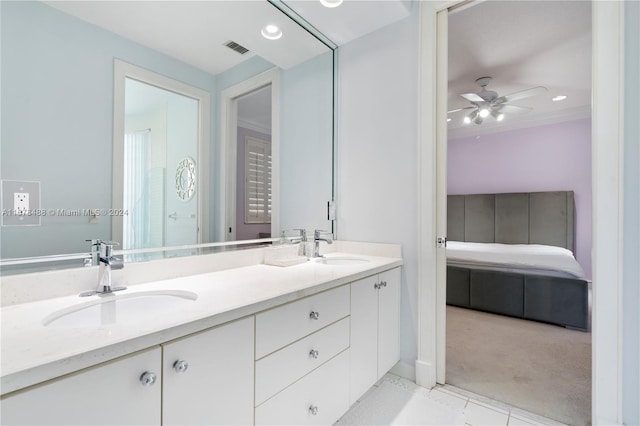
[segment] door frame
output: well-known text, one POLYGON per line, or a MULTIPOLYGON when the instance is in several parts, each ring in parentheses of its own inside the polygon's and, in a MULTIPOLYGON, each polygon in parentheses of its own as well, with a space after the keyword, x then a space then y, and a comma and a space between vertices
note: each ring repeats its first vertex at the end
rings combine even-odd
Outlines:
POLYGON ((221 155, 219 166, 221 173, 221 189, 224 193, 220 198, 220 202, 218 210, 219 217, 224 218, 219 229, 219 235, 224 237, 224 241, 236 241, 237 165, 237 99, 271 84, 271 115, 272 187, 271 236, 278 235, 280 214, 279 209, 279 197, 280 133, 280 90, 279 86, 280 70, 276 67, 268 70, 222 91, 220 97, 220 127, 221 155))
MULTIPOLYGON (((114 59, 113 134, 112 191, 112 208, 117 211, 123 209, 124 171, 125 100, 126 79, 128 78, 193 99, 198 102, 197 161, 197 243, 209 242, 209 207, 210 193, 209 189, 210 163, 209 159, 211 103, 209 92, 171 78, 134 65, 118 59, 114 59)), ((123 217, 119 215, 111 215, 112 229, 112 240, 122 242, 123 230, 123 217)))
MULTIPOLYGON (((622 263, 622 167, 623 141, 624 3, 593 1, 592 6, 592 104, 592 186, 593 238, 592 256, 593 272, 592 351, 592 420, 594 424, 622 424, 622 263)), ((442 272, 442 255, 437 253, 435 237, 446 234, 446 199, 439 188, 446 179, 446 102, 447 80, 441 54, 447 45, 447 8, 465 3, 469 0, 450 0, 446 1, 420 1, 420 97, 419 188, 418 192, 419 220, 419 252, 418 285, 419 289, 418 350, 416 365, 416 383, 429 388, 444 381, 446 311, 443 306, 443 296, 446 292, 446 276, 442 272)))

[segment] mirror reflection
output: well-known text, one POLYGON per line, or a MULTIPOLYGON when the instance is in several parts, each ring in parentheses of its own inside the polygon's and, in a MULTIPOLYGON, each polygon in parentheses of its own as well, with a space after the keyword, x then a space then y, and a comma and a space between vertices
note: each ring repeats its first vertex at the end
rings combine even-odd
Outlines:
POLYGON ((2 259, 89 252, 88 239, 117 240, 127 249, 275 237, 284 228, 332 229, 325 209, 332 198, 333 96, 333 52, 266 1, 163 2, 109 2, 23 1, 1 3, 2 59, 2 127, 1 166, 3 222, 0 230, 2 259), (278 40, 265 40, 259 33, 266 22, 280 26, 284 35, 278 40), (17 216, 15 194, 28 194, 28 215, 17 216), (164 82, 148 81, 147 75, 158 75, 164 82), (118 74, 118 63, 125 64, 126 73, 118 74), (164 85, 166 81, 176 82, 178 89, 164 85))

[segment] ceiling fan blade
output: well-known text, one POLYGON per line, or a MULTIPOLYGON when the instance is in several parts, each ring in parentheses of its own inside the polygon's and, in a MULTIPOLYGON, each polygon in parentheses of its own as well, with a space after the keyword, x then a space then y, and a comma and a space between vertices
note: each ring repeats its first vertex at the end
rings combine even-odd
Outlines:
POLYGON ((474 106, 470 106, 468 107, 460 108, 448 111, 447 110, 447 114, 453 113, 465 110, 477 108, 474 106))
POLYGON ((501 103, 514 101, 529 97, 538 95, 547 92, 548 90, 547 88, 542 86, 535 87, 508 95, 502 96, 498 99, 501 103))
POLYGON ((501 113, 512 114, 525 113, 530 111, 534 108, 518 106, 514 105, 503 104, 499 106, 498 105, 497 110, 501 113))
POLYGON ((459 95, 471 102, 485 102, 485 100, 477 94, 475 93, 468 93, 459 95))

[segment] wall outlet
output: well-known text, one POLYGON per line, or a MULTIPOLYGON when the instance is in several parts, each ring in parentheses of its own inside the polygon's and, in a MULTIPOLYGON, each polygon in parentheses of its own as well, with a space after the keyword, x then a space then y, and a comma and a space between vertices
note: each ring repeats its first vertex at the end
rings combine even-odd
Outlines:
POLYGON ((15 214, 20 215, 24 215, 28 213, 29 209, 29 193, 19 192, 14 192, 14 210, 15 214))

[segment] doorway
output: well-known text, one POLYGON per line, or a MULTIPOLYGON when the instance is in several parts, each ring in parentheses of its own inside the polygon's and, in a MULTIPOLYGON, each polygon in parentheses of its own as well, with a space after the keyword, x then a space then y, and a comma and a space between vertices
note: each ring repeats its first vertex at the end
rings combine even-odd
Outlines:
POLYGON ((591 332, 566 329, 563 322, 539 312, 544 307, 530 304, 536 285, 554 285, 554 291, 562 292, 566 284, 582 290, 578 294, 545 300, 544 311, 579 309, 588 318, 588 282, 591 277, 591 4, 584 2, 550 2, 544 7, 532 2, 503 2, 487 1, 448 11, 448 116, 447 159, 448 229, 447 290, 446 383, 573 425, 590 423, 591 332), (535 202, 554 214, 571 206, 570 238, 554 239, 545 236, 563 234, 547 220, 535 235, 529 231, 540 213, 529 204, 535 202), (546 256, 562 255, 572 267, 571 272, 544 264, 534 250, 545 250, 546 256), (560 191, 566 191, 570 201, 558 206, 545 201, 560 191), (485 24, 488 15, 493 21, 477 36, 477 29, 485 24), (491 226, 480 215, 492 211, 491 226), (478 265, 478 256, 490 262, 478 265), (563 279, 539 278, 542 274, 563 279), (460 200, 466 203, 466 208, 456 206, 460 200), (556 325, 531 320, 554 321, 556 325))
POLYGON ((274 68, 226 89, 221 94, 221 184, 224 195, 219 209, 221 220, 218 231, 225 241, 248 240, 266 238, 277 235, 279 227, 279 212, 277 208, 279 199, 280 100, 279 87, 279 70, 274 68), (254 188, 251 195, 247 190, 248 186, 254 188))
POLYGON ((207 92, 181 82, 119 60, 114 61, 114 139, 113 143, 112 240, 122 243, 123 249, 136 249, 197 244, 209 240, 209 193, 207 184, 209 175, 209 132, 210 98, 207 92))
MULTIPOLYGON (((619 307, 622 282, 619 263, 621 212, 620 194, 621 180, 618 165, 622 144, 621 102, 623 98, 621 85, 610 83, 620 81, 622 66, 622 5, 618 2, 592 2, 593 30, 593 95, 592 138, 593 177, 593 239, 592 258, 594 267, 593 282, 594 313, 592 327, 593 332, 592 417, 594 423, 621 423, 621 391, 622 375, 619 307), (606 290, 597 282, 607 282, 606 290)), ((444 373, 445 287, 444 260, 443 250, 435 248, 436 237, 446 234, 445 186, 437 176, 443 176, 446 169, 442 160, 446 158, 446 84, 447 8, 464 2, 456 1, 434 3, 421 2, 421 105, 420 194, 419 255, 420 259, 419 280, 419 332, 418 359, 416 363, 416 381, 426 387, 432 387, 444 373)))

